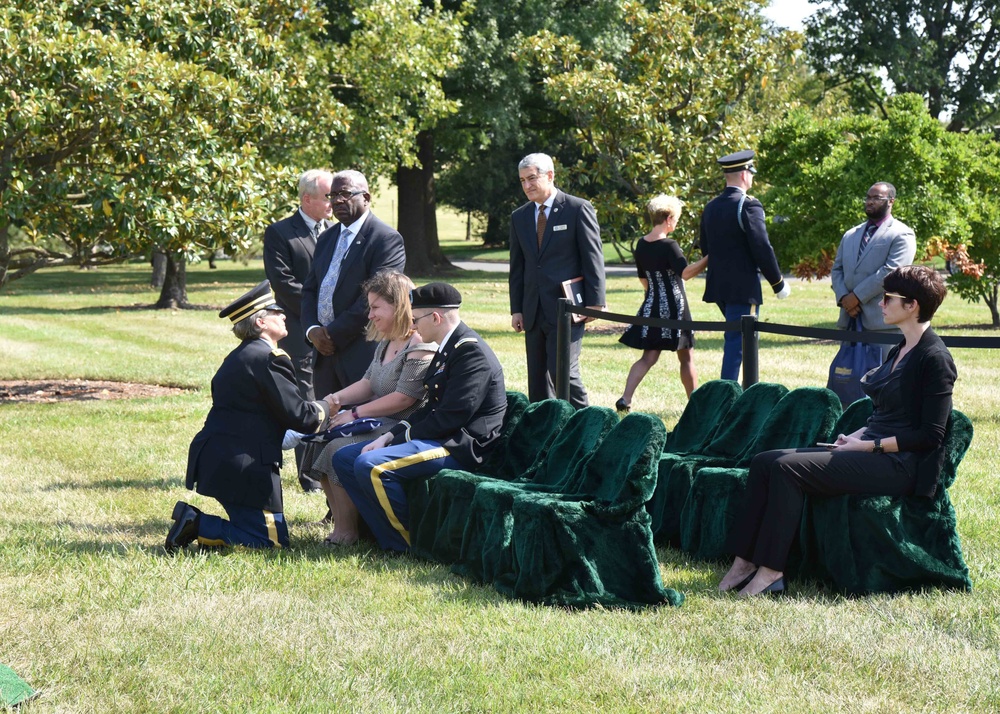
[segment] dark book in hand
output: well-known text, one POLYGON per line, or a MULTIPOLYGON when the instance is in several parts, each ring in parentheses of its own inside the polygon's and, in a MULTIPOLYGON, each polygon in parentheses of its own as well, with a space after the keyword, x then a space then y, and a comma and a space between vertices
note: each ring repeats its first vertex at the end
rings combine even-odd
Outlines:
MULTIPOLYGON (((565 298, 570 300, 573 305, 579 307, 585 307, 583 293, 583 277, 582 276, 567 280, 561 283, 565 298)), ((573 322, 576 323, 586 320, 585 316, 573 313, 571 316, 573 322)))

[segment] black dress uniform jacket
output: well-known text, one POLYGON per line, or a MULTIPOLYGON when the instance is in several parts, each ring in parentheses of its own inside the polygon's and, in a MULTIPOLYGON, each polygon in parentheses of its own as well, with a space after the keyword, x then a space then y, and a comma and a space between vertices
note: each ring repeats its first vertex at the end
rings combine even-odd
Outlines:
POLYGON ((707 205, 702 216, 700 228, 700 247, 703 255, 710 255, 704 302, 719 303, 762 304, 762 296, 758 268, 776 293, 784 287, 782 275, 766 230, 763 207, 757 199, 747 195, 742 205, 742 229, 736 215, 743 193, 738 187, 728 187, 707 205))
POLYGON ((431 361, 424 379, 428 400, 426 404, 391 430, 393 438, 389 445, 415 440, 430 440, 440 442, 464 468, 470 469, 480 464, 500 434, 506 407, 506 392, 502 368, 492 349, 469 327, 461 322, 431 361))
POLYGON ((262 339, 248 339, 228 355, 212 380, 212 406, 202 430, 195 436, 189 450, 186 484, 188 488, 226 503, 278 512, 282 511, 280 472, 282 461, 281 443, 286 429, 309 433, 318 431, 328 414, 324 403, 304 401, 298 393, 292 361, 283 350, 275 348, 262 339))

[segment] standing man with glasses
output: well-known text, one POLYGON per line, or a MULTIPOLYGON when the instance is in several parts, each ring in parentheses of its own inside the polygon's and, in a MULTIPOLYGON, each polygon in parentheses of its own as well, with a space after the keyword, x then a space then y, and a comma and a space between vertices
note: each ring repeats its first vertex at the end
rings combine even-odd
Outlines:
MULTIPOLYGON (((602 243, 595 210, 590 202, 565 193, 554 186, 554 164, 548 155, 536 153, 525 157, 518 165, 521 186, 529 202, 514 211, 511 218, 509 288, 513 330, 525 333, 529 400, 533 402, 555 397, 554 383, 556 368, 556 313, 559 298, 564 298, 563 281, 580 281, 584 307, 601 310, 605 305, 605 276, 602 243)), ((579 361, 585 322, 593 318, 572 324, 570 350, 570 401, 577 409, 588 405, 588 395, 581 378, 579 361)))
MULTIPOLYGON (((896 197, 896 188, 888 182, 879 182, 871 186, 863 200, 867 220, 848 230, 841 239, 831 273, 832 285, 840 311, 837 327, 846 328, 850 318, 860 317, 865 330, 897 333, 896 327, 885 325, 879 303, 883 290, 883 278, 895 268, 912 264, 916 251, 915 233, 912 229, 890 214, 896 197)), ((884 358, 893 345, 880 345, 884 358)))
MULTIPOLYGON (((291 215, 269 226, 264 232, 264 265, 266 275, 274 292, 276 303, 285 311, 287 335, 278 344, 290 357, 294 365, 299 392, 303 400, 314 400, 313 379, 314 350, 305 340, 301 319, 303 284, 310 272, 318 236, 331 225, 332 207, 327 195, 331 189, 333 174, 327 171, 314 169, 301 174, 298 181, 299 209, 291 215)), ((320 484, 302 473, 302 461, 306 446, 301 444, 294 449, 299 482, 306 493, 322 493, 320 484)))
POLYGON ((312 268, 303 286, 302 321, 306 331, 306 340, 317 349, 314 377, 315 393, 325 395, 337 391, 361 379, 372 360, 377 343, 365 341, 368 309, 367 298, 361 291, 361 284, 381 270, 394 269, 403 272, 405 267, 404 243, 401 235, 369 211, 371 197, 365 176, 359 172, 347 170, 334 173, 329 197, 332 202, 332 211, 338 222, 319 237, 312 268))
MULTIPOLYGON (((726 321, 740 320, 743 315, 758 314, 763 300, 759 274, 767 281, 778 299, 789 297, 790 288, 784 280, 768 236, 761 202, 746 192, 751 188, 756 170, 753 162, 755 151, 745 150, 717 159, 727 181, 725 190, 705 206, 700 225, 700 247, 703 255, 709 257, 704 301, 717 304, 726 321)), ((742 361, 742 339, 740 331, 726 331, 724 337, 721 379, 739 380, 742 361)))

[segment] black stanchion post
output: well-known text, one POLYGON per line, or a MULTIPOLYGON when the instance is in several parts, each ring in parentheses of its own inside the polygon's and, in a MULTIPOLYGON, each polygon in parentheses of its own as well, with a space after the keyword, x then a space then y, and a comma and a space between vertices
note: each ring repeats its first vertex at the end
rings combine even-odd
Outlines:
POLYGON ((741 316, 741 329, 743 352, 742 368, 743 372, 743 388, 746 389, 759 381, 759 364, 758 335, 756 327, 757 317, 753 314, 741 316))
POLYGON ((570 397, 570 352, 571 330, 571 314, 565 308, 571 304, 567 298, 560 298, 557 306, 556 365, 555 386, 557 398, 568 401, 570 397))

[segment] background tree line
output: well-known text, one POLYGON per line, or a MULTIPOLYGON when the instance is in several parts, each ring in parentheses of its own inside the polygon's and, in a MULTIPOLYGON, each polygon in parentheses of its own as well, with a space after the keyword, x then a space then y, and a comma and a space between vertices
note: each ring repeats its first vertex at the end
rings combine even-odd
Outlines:
POLYGON ((424 274, 447 266, 437 240, 435 210, 439 202, 483 217, 485 242, 506 244, 510 213, 523 199, 516 181, 516 160, 533 150, 556 156, 559 185, 596 203, 605 237, 625 259, 643 227, 642 204, 656 192, 676 193, 689 204, 677 238, 693 255, 700 210, 720 185, 714 159, 747 145, 761 151, 759 183, 780 263, 804 276, 824 275, 843 230, 861 220, 860 195, 876 180, 893 180, 900 192, 896 213, 915 228, 922 247, 946 256, 961 295, 988 303, 996 326, 999 251, 993 239, 1000 217, 988 197, 999 176, 994 124, 998 98, 996 5, 986 1, 898 0, 878 6, 851 0, 823 3, 803 34, 780 30, 764 18, 759 0, 334 0, 304 5, 298 0, 166 0, 154 6, 141 0, 11 0, 0 11, 0 287, 46 265, 94 265, 160 250, 170 258, 160 304, 185 305, 183 264, 215 250, 238 256, 252 247, 266 224, 294 206, 294 175, 307 166, 354 167, 394 183, 410 269, 424 274))

